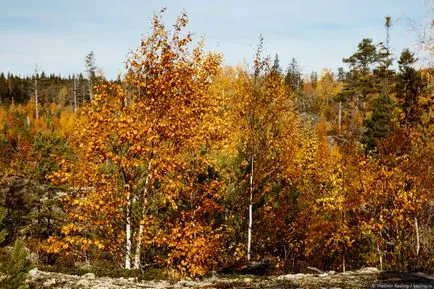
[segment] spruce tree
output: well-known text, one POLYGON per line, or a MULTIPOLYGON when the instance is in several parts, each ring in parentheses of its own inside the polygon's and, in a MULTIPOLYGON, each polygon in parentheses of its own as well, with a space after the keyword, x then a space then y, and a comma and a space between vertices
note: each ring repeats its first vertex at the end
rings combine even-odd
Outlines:
POLYGON ((273 73, 278 73, 276 74, 281 75, 282 73, 282 69, 280 65, 280 62, 278 54, 276 53, 272 68, 273 73))
POLYGON ((303 86, 303 81, 301 77, 301 73, 299 65, 295 58, 292 58, 292 60, 287 69, 285 80, 286 85, 293 91, 297 93, 299 93, 301 90, 303 86))
POLYGON ((391 121, 392 121, 394 105, 390 97, 387 93, 381 93, 380 96, 373 101, 372 110, 372 116, 366 121, 365 128, 365 132, 363 136, 363 142, 366 146, 366 152, 374 152, 377 146, 377 142, 384 138, 391 129, 391 121))
POLYGON ((398 62, 399 72, 397 76, 396 89, 396 97, 401 108, 404 114, 403 120, 406 125, 417 120, 417 105, 418 97, 421 91, 423 84, 419 73, 413 66, 417 60, 412 52, 408 49, 404 49, 400 56, 398 62))

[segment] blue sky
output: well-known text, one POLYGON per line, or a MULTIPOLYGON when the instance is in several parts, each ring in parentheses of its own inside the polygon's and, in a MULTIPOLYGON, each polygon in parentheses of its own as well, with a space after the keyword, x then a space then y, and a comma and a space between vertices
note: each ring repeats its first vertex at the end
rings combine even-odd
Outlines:
POLYGON ((97 66, 101 67, 108 79, 122 72, 128 51, 136 48, 142 36, 150 32, 152 15, 164 6, 168 8, 164 16, 167 26, 173 24, 178 14, 185 9, 191 19, 188 28, 198 38, 204 35, 207 49, 223 53, 226 65, 251 63, 258 41, 259 34, 263 34, 265 53, 274 56, 277 52, 284 69, 294 56, 300 64, 304 74, 329 68, 334 70, 343 65, 342 59, 354 53, 361 39, 367 37, 377 42, 385 40, 384 17, 389 14, 392 18, 391 43, 394 54, 398 55, 406 47, 416 50, 417 36, 409 24, 408 18, 423 26, 433 17, 434 0, 306 0, 300 1, 264 0, 220 0, 186 0, 182 1, 126 0, 122 1, 106 0, 73 0, 69 1, 53 0, 0 0, 0 71, 23 75, 31 74, 36 65, 45 72, 65 75, 84 72, 84 58, 92 49, 95 53, 97 66))

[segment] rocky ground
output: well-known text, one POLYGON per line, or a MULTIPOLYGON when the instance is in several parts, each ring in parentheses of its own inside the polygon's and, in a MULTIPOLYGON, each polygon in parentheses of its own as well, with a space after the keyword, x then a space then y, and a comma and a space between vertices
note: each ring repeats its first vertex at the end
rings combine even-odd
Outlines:
POLYGON ((80 288, 85 289, 112 289, 131 288, 129 289, 150 288, 160 289, 167 288, 216 288, 220 289, 239 288, 279 288, 277 289, 297 288, 382 288, 434 289, 434 276, 421 273, 402 273, 382 272, 375 268, 367 268, 356 271, 341 273, 330 272, 321 274, 292 274, 276 276, 260 276, 247 275, 243 276, 223 275, 217 275, 197 281, 192 280, 174 281, 159 280, 151 281, 138 281, 133 278, 119 278, 97 277, 91 273, 80 276, 41 271, 37 269, 31 270, 27 281, 31 288, 55 288, 76 289, 80 288))

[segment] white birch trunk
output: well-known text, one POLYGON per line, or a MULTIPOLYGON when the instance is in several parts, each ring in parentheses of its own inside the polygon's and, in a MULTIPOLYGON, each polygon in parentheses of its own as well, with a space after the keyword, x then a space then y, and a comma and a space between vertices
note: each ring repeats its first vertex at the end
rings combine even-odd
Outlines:
POLYGON ((140 222, 139 229, 135 253, 134 260, 133 268, 135 269, 139 269, 140 268, 141 244, 142 240, 142 236, 144 229, 144 225, 141 223, 140 222))
POLYGON ((344 252, 342 266, 343 264, 343 272, 346 272, 346 263, 345 254, 345 250, 344 252))
MULTIPOLYGON (((139 230, 137 238, 137 242, 134 259, 134 263, 133 268, 135 269, 139 269, 140 267, 141 246, 142 242, 142 236, 144 229, 144 225, 141 221, 139 225, 139 230)), ((147 198, 148 188, 148 184, 150 180, 151 176, 150 172, 151 166, 151 160, 148 165, 148 172, 145 180, 144 191, 144 202, 142 205, 142 212, 141 217, 142 219, 145 213, 146 204, 145 199, 147 198)))
POLYGON ((419 255, 420 247, 420 238, 418 226, 418 222, 416 216, 415 218, 415 224, 416 240, 416 255, 419 255))
POLYGON ((131 269, 131 252, 132 248, 131 239, 131 211, 130 213, 131 207, 131 197, 130 193, 128 193, 127 198, 126 218, 126 236, 125 265, 125 269, 131 269))
POLYGON ((251 161, 251 165, 250 182, 249 186, 250 192, 249 212, 248 234, 247 254, 247 261, 250 261, 251 255, 251 245, 252 229, 252 225, 253 219, 252 215, 253 199, 253 183, 254 163, 254 159, 253 152, 252 150, 251 161))
POLYGON ((38 91, 38 82, 36 77, 35 76, 34 85, 35 102, 35 115, 37 121, 39 118, 39 108, 38 91))
POLYGON ((91 103, 93 99, 92 84, 92 80, 90 76, 89 77, 89 93, 90 101, 91 103))
POLYGON ((383 270, 383 264, 382 253, 380 249, 378 239, 377 241, 377 251, 379 255, 380 269, 381 270, 383 270))

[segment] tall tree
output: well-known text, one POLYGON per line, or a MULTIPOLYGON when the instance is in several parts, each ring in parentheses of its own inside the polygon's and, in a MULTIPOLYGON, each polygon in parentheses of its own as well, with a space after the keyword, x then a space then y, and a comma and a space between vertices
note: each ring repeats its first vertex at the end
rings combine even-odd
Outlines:
POLYGON ((33 76, 33 93, 35 105, 35 117, 38 121, 39 117, 39 90, 38 79, 40 78, 39 75, 39 69, 36 65, 33 76))
POLYGON ((241 172, 239 177, 241 182, 240 193, 245 197, 242 201, 248 209, 247 226, 247 260, 251 259, 253 252, 254 236, 262 235, 258 230, 256 234, 253 225, 255 224, 254 215, 258 215, 260 206, 271 189, 273 180, 278 174, 280 167, 275 164, 280 158, 282 146, 280 142, 285 136, 289 137, 294 131, 294 118, 292 103, 285 87, 284 80, 281 76, 275 73, 269 59, 262 57, 263 40, 260 36, 260 43, 257 50, 254 61, 253 71, 240 71, 234 101, 234 126, 238 134, 238 150, 241 172), (283 126, 284 120, 288 122, 283 126))
POLYGON ((86 70, 88 74, 89 90, 89 98, 91 102, 93 99, 93 89, 94 81, 96 76, 96 72, 95 57, 94 51, 90 51, 86 56, 85 58, 85 62, 86 70))
POLYGON ((390 28, 392 25, 392 18, 390 16, 386 16, 385 19, 386 37, 386 48, 389 54, 390 54, 390 28))
POLYGON ((358 45, 358 51, 348 58, 344 58, 343 62, 349 64, 350 68, 349 76, 343 91, 349 98, 353 98, 361 111, 365 114, 366 110, 366 103, 373 90, 374 80, 372 72, 378 60, 378 56, 376 46, 373 44, 371 39, 364 38, 358 45))
MULTIPOLYGON (((342 60, 350 65, 350 70, 344 82, 344 86, 338 97, 340 103, 344 105, 347 109, 343 122, 346 126, 345 133, 347 139, 354 141, 359 142, 364 134, 366 129, 365 124, 368 123, 367 119, 374 103, 376 98, 381 97, 390 98, 393 91, 394 72, 390 68, 392 61, 391 56, 387 47, 381 43, 378 45, 374 45, 371 39, 363 39, 358 46, 358 51, 348 58, 342 60)), ((376 105, 380 104, 377 100, 376 105)))
POLYGON ((392 20, 390 16, 386 16, 385 20, 386 36, 386 40, 385 44, 381 42, 378 45, 378 53, 377 51, 378 58, 378 62, 377 66, 374 70, 375 84, 376 91, 379 93, 384 93, 392 96, 395 77, 395 72, 391 68, 393 61, 393 56, 391 52, 390 43, 390 29, 392 25, 392 20))

